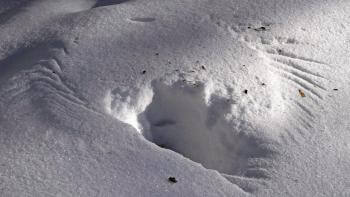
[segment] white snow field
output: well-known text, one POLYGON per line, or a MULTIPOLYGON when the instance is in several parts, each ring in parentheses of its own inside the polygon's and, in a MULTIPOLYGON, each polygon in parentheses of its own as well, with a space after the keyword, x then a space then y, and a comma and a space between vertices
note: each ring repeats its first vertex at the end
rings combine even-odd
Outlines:
POLYGON ((282 197, 287 196, 350 197, 350 1, 344 0, 0 0, 0 197, 7 197, 110 197, 178 197, 253 196, 282 197))

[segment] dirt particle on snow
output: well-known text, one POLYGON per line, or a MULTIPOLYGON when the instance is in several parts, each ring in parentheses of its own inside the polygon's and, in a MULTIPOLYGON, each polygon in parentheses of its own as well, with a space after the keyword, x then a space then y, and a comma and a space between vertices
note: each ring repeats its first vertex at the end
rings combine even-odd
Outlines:
POLYGON ((243 92, 246 94, 248 94, 248 90, 246 88, 243 92))
POLYGON ((170 177, 169 176, 168 181, 172 183, 177 183, 178 182, 176 178, 174 177, 170 177))
POLYGON ((256 28, 253 30, 258 31, 266 31, 268 29, 266 27, 262 26, 263 27, 256 28))
POLYGON ((254 27, 256 28, 249 26, 248 25, 248 29, 251 29, 257 32, 261 32, 269 30, 268 26, 269 28, 269 25, 264 25, 266 26, 254 27))
POLYGON ((305 93, 300 89, 298 90, 301 97, 306 97, 305 93))
POLYGON ((146 72, 148 71, 144 70, 140 73, 142 74, 146 74, 146 72))

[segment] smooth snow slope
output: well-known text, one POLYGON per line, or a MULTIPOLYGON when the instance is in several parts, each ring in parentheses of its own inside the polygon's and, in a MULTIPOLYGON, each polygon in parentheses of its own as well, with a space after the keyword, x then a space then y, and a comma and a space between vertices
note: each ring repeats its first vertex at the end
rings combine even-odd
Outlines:
POLYGON ((350 84, 349 54, 350 50, 350 2, 331 0, 218 0, 26 0, 20 1, 0 0, 0 196, 214 196, 350 196, 350 146, 349 142, 350 84), (170 183, 168 177, 175 177, 178 183, 170 183))

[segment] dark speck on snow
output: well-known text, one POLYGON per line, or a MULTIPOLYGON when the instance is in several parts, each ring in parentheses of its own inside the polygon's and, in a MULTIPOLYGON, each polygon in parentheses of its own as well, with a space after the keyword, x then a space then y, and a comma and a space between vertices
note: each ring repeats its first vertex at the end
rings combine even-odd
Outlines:
POLYGON ((170 177, 169 176, 168 181, 172 183, 177 183, 177 181, 175 177, 170 177))

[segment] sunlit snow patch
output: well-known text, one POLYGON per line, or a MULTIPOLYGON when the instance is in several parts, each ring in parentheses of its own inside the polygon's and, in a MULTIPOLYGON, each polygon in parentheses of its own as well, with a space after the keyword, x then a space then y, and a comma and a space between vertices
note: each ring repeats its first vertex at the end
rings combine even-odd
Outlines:
POLYGON ((152 90, 148 88, 144 88, 143 90, 137 89, 128 89, 124 87, 119 87, 115 89, 108 92, 105 98, 105 104, 107 113, 108 113, 119 120, 128 124, 132 126, 139 132, 143 129, 138 120, 138 114, 142 113, 145 109, 152 101, 153 94, 152 90))

